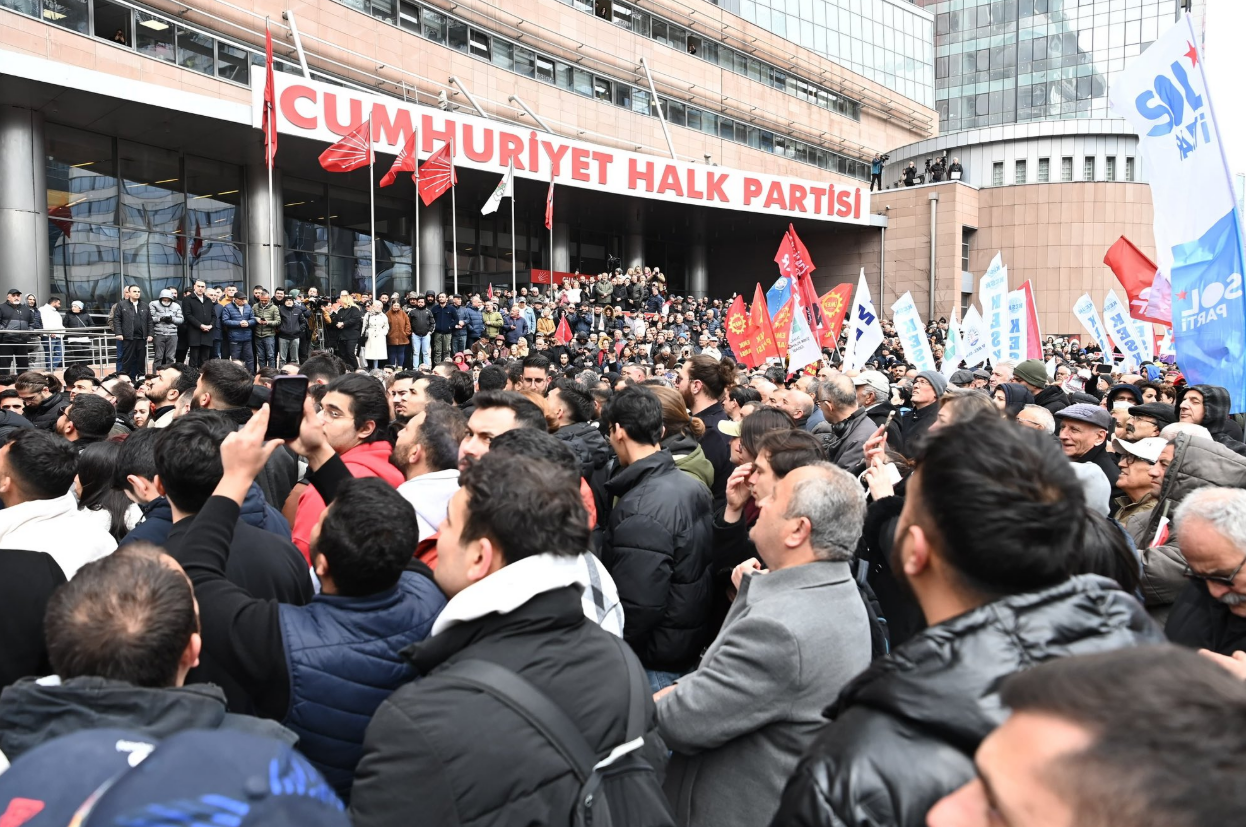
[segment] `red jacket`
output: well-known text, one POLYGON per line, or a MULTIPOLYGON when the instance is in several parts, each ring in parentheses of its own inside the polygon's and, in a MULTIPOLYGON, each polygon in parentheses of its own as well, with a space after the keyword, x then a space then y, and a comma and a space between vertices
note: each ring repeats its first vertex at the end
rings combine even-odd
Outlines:
MULTIPOLYGON (((343 454, 340 457, 355 478, 379 477, 395 488, 404 482, 404 475, 388 461, 392 448, 385 439, 376 442, 359 445, 343 454)), ((327 506, 314 486, 308 486, 300 497, 292 533, 293 542, 310 564, 310 539, 313 528, 327 506)))

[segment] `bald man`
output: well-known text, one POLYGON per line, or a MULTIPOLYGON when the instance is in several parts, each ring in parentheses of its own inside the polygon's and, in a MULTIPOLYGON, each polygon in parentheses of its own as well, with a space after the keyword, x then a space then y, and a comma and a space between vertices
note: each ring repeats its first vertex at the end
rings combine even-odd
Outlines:
POLYGON ((789 389, 783 397, 781 407, 791 415, 798 425, 808 431, 825 421, 825 417, 820 410, 815 411, 814 399, 810 394, 798 389, 789 389))

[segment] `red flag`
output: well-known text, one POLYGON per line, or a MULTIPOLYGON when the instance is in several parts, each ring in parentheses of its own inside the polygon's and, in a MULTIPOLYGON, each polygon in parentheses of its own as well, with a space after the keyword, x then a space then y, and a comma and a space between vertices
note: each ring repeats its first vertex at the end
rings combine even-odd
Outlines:
POLYGON ((565 315, 560 320, 555 333, 555 342, 560 345, 567 345, 574 337, 565 315))
POLYGON ((196 226, 194 240, 191 246, 191 254, 193 258, 198 258, 202 252, 203 244, 203 240, 201 232, 201 227, 198 219, 196 219, 196 226))
POLYGON ((794 310, 794 297, 787 301, 776 315, 772 321, 773 337, 780 358, 786 359, 788 354, 788 343, 794 310))
POLYGON ((726 318, 725 329, 727 339, 737 360, 750 368, 754 368, 758 366, 754 359, 752 349, 752 332, 742 296, 737 295, 730 306, 726 318))
POLYGON ((270 168, 274 166, 277 147, 277 139, 273 49, 271 35, 266 20, 266 42, 265 87, 264 85, 262 125, 264 136, 266 159, 266 165, 270 168))
POLYGON ((754 299, 750 309, 750 315, 752 343, 752 352, 755 363, 759 366, 768 358, 782 358, 777 345, 774 329, 769 314, 764 292, 760 284, 757 284, 754 299))
POLYGON ((53 224, 58 228, 66 240, 70 240, 72 225, 72 208, 67 205, 60 205, 49 210, 49 215, 53 224))
POLYGON ((1114 273, 1128 295, 1131 318, 1141 321, 1146 321, 1171 326, 1171 319, 1155 318, 1147 315, 1148 295, 1156 276, 1158 267, 1152 262, 1126 238, 1122 235, 1109 249, 1105 255, 1104 262, 1114 273))
POLYGON ((819 298, 819 303, 824 319, 825 327, 820 340, 822 348, 836 348, 843 321, 847 313, 853 286, 850 282, 837 286, 819 298))
POLYGON ((789 227, 774 259, 783 275, 793 280, 793 285, 799 296, 799 304, 813 333, 820 336, 826 332, 827 326, 822 314, 819 298, 811 278, 811 274, 815 267, 805 246, 798 236, 793 225, 789 224, 789 227))
POLYGON ((494 293, 492 284, 490 282, 487 287, 487 299, 492 302, 494 298, 494 293))
POLYGON ((1027 315, 1027 358, 1043 360, 1043 350, 1041 334, 1039 327, 1031 280, 1026 280, 1021 287, 1025 295, 1027 315))
POLYGON ((417 175, 420 198, 427 207, 446 191, 457 183, 457 177, 451 153, 451 145, 447 143, 431 155, 419 170, 417 175))
POLYGON ((366 120, 340 140, 329 147, 319 156, 319 163, 327 172, 348 172, 372 163, 372 148, 370 138, 370 120, 366 120))
POLYGON ((554 192, 554 182, 551 180, 547 193, 547 197, 545 215, 545 228, 552 230, 553 226, 554 192))
POLYGON ((415 147, 417 132, 413 131, 401 149, 390 169, 379 183, 379 187, 386 187, 395 183, 398 172, 408 172, 415 173, 417 169, 417 155, 415 147))

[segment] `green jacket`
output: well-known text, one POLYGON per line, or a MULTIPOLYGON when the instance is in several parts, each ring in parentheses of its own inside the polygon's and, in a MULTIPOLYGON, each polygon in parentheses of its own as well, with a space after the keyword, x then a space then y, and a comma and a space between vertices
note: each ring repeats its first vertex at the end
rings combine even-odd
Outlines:
POLYGON ((281 325, 280 311, 277 305, 270 300, 266 307, 259 303, 255 304, 252 309, 256 322, 254 335, 258 338, 272 337, 276 335, 281 325), (266 324, 258 324, 261 319, 266 320, 266 324))
POLYGON ((504 320, 502 314, 496 310, 491 312, 484 312, 482 316, 485 327, 485 336, 491 340, 501 333, 504 320))
POLYGON ((714 468, 695 439, 689 436, 679 435, 663 440, 662 447, 671 452, 677 468, 702 482, 712 490, 714 478, 714 468))

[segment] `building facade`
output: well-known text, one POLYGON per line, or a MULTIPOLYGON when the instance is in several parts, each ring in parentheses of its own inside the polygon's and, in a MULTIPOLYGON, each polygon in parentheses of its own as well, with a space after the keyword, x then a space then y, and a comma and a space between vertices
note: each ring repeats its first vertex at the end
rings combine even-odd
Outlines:
POLYGON ((795 224, 829 278, 841 256, 880 234, 885 221, 869 203, 869 162, 878 151, 935 136, 929 59, 909 41, 933 29, 934 15, 904 2, 828 0, 788 7, 810 30, 749 22, 756 5, 735 11, 698 0, 645 2, 318 0, 291 11, 274 2, 202 0, 0 0, 0 270, 18 290, 84 301, 94 313, 104 313, 126 284, 138 284, 147 296, 193 282, 365 290, 375 269, 378 290, 469 288, 528 282, 534 269, 595 272, 641 264, 663 267, 677 292, 728 294, 774 278, 773 251, 788 223, 795 224), (417 133, 420 159, 453 139, 459 184, 430 206, 418 205, 409 174, 385 190, 374 187, 408 136, 404 124, 417 133), (275 41, 281 131, 272 175, 264 164, 259 118, 265 21, 275 41), (316 163, 326 145, 372 115, 376 168, 334 175, 316 163), (487 217, 479 210, 508 165, 517 171, 513 221, 509 203, 487 217), (555 226, 544 227, 551 171, 555 180, 555 226), (823 48, 828 19, 843 27, 843 40, 823 48), (912 51, 913 66, 894 55, 912 51))

